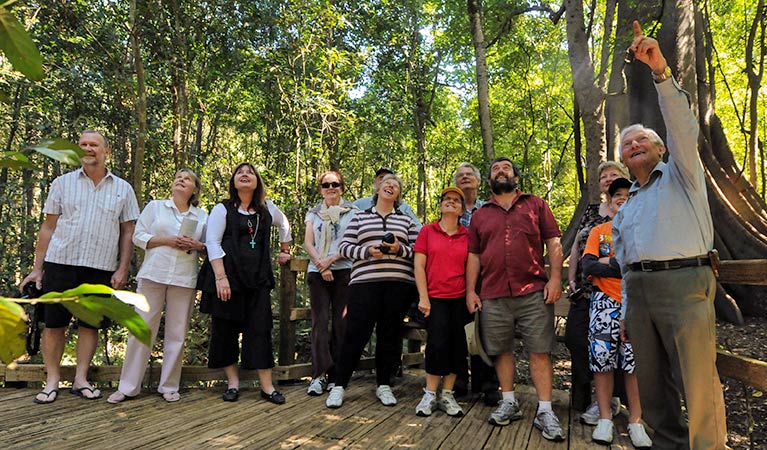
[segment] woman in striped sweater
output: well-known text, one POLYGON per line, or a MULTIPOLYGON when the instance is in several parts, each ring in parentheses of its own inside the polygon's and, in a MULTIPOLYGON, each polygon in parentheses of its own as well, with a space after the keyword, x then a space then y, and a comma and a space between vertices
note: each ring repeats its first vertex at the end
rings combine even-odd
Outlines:
POLYGON ((413 270, 413 246, 418 234, 416 227, 411 218, 398 210, 402 195, 402 181, 394 175, 387 175, 381 182, 373 198, 374 206, 369 210, 357 213, 348 226, 339 247, 339 252, 346 258, 354 260, 348 292, 346 329, 336 370, 336 385, 331 391, 326 403, 329 408, 338 408, 343 404, 344 394, 354 369, 375 326, 377 331, 376 358, 377 398, 386 406, 394 406, 397 401, 390 388, 389 381, 400 354, 402 321, 415 293, 415 282, 413 270))

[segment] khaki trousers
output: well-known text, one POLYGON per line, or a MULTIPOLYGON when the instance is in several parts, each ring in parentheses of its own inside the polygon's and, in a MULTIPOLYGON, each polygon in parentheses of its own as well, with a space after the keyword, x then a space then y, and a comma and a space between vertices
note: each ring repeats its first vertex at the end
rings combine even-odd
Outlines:
POLYGON ((692 449, 697 450, 726 449, 726 425, 723 393, 716 366, 715 313, 713 303, 715 292, 715 278, 710 267, 695 267, 653 272, 627 272, 623 279, 626 294, 628 298, 626 323, 629 336, 634 348, 641 403, 645 420, 655 431, 653 449, 692 449), (680 393, 685 400, 689 421, 687 425, 681 412, 680 393))

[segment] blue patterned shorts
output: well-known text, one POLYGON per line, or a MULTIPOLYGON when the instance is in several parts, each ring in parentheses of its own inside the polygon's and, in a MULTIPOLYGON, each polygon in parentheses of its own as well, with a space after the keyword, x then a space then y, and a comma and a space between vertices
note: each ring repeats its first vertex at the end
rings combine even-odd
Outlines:
POLYGON ((589 365, 591 371, 597 373, 608 372, 619 368, 628 373, 634 373, 635 363, 632 347, 630 343, 621 342, 620 337, 621 304, 601 291, 593 291, 589 308, 589 365))

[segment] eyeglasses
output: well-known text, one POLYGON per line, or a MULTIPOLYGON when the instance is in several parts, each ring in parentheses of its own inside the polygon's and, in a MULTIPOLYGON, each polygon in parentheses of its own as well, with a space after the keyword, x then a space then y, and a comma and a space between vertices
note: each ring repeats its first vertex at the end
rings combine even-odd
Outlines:
POLYGON ((326 189, 331 188, 337 188, 341 187, 341 184, 337 182, 327 182, 319 184, 321 187, 326 189))

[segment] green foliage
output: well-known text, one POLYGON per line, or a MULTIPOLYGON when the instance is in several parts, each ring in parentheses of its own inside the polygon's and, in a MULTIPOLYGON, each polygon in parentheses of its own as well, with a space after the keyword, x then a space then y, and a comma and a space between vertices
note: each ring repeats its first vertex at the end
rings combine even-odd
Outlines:
POLYGON ((81 166, 80 158, 84 155, 84 152, 78 145, 63 139, 50 139, 44 140, 37 144, 27 147, 54 160, 73 166, 81 166))
MULTIPOLYGON (((305 0, 136 2, 135 29, 130 29, 130 3, 89 0, 42 2, 33 0, 14 10, 21 23, 27 23, 46 63, 46 78, 34 84, 0 63, 0 144, 0 168, 23 169, 0 172, 0 278, 0 290, 11 291, 30 266, 48 185, 74 157, 51 145, 33 148, 60 151, 41 161, 34 173, 28 163, 30 142, 50 141, 53 135, 72 140, 85 128, 103 129, 112 143, 111 171, 131 181, 135 164, 143 165, 143 191, 139 199, 167 198, 173 173, 183 165, 196 171, 202 181, 201 206, 208 209, 227 196, 227 183, 234 165, 245 160, 254 162, 264 176, 269 197, 290 217, 295 247, 302 245, 305 212, 318 201, 316 176, 331 167, 342 172, 346 182, 345 198, 352 200, 370 194, 374 170, 380 166, 392 166, 405 181, 404 197, 414 208, 422 200, 427 221, 436 218, 436 195, 449 183, 459 162, 469 161, 486 173, 477 114, 474 56, 465 1, 401 0, 305 0), (130 33, 137 34, 146 83, 147 131, 144 159, 136 162, 138 89, 130 33), (418 124, 423 128, 423 142, 418 142, 418 124)), ((516 13, 529 6, 529 1, 485 0, 482 5, 488 56, 491 107, 496 153, 511 156, 523 170, 522 188, 548 200, 562 229, 566 227, 580 196, 575 170, 571 80, 563 18, 556 25, 541 12, 516 13)), ((724 3, 710 4, 711 31, 724 73, 741 81, 732 84, 736 112, 743 111, 742 52, 748 5, 724 3)), ((190 326, 188 361, 202 362, 207 339, 207 317, 195 315, 190 326)), ((732 104, 720 87, 716 107, 738 150, 744 146, 732 104)), ((598 3, 591 41, 597 55, 604 6, 598 3)), ((480 199, 491 195, 486 186, 481 186, 480 199)))
POLYGON ((22 73, 31 80, 39 81, 44 78, 44 73, 42 67, 42 57, 31 37, 26 32, 23 26, 15 16, 3 6, 0 6, 0 48, 16 70, 22 73))
POLYGON ((82 284, 76 288, 60 292, 49 292, 37 299, 12 299, 0 297, 0 349, 4 349, 0 356, 0 361, 10 363, 25 352, 26 315, 18 303, 60 303, 76 317, 93 326, 98 326, 106 317, 124 327, 141 342, 148 346, 150 342, 150 331, 148 326, 131 305, 144 310, 148 310, 148 305, 144 296, 126 291, 115 290, 103 285, 82 284))
POLYGON ((19 356, 24 354, 25 350, 25 338, 27 330, 26 321, 28 320, 23 308, 19 305, 7 299, 0 298, 0 361, 9 363, 19 356))

